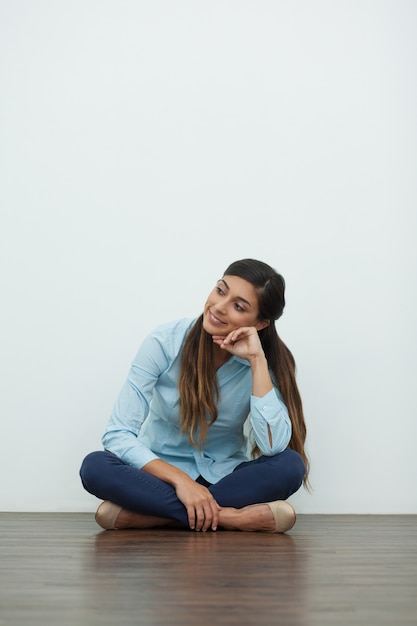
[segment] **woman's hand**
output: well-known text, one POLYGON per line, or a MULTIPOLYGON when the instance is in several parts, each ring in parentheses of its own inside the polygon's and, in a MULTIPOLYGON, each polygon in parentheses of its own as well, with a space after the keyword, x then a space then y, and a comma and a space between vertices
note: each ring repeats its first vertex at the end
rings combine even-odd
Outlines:
POLYGON ((232 354, 242 358, 248 360, 252 371, 252 393, 254 396, 261 397, 265 396, 273 387, 268 367, 267 360, 260 341, 257 329, 254 327, 242 327, 230 332, 226 337, 214 335, 213 340, 220 348, 225 350, 232 354))
POLYGON ((211 527, 215 531, 218 525, 220 507, 208 489, 196 482, 183 471, 160 459, 154 459, 142 467, 143 470, 173 486, 176 492, 177 497, 184 505, 187 511, 189 525, 191 529, 200 530, 204 531, 211 527))
POLYGON ((253 326, 249 327, 241 327, 230 332, 226 337, 217 335, 212 335, 213 341, 223 349, 232 354, 247 360, 255 359, 260 356, 264 357, 264 352, 259 337, 257 329, 253 326))
POLYGON ((221 509, 208 489, 204 486, 187 477, 186 479, 182 480, 175 486, 177 497, 184 505, 187 511, 190 529, 206 531, 210 528, 214 531, 218 528, 219 510, 221 509))

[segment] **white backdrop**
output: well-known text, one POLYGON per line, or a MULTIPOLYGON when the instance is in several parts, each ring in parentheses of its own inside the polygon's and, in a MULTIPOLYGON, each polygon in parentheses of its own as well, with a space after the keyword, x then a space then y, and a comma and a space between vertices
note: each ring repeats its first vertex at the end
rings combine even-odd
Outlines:
POLYGON ((411 0, 361 1, 183 0, 0 0, 1 134, 0 138, 1 264, 1 511, 94 511, 98 501, 83 491, 77 474, 84 454, 100 447, 100 439, 112 406, 141 340, 157 323, 200 313, 207 294, 230 261, 248 256, 265 260, 283 274, 287 282, 287 307, 277 329, 295 355, 309 432, 313 493, 300 492, 291 499, 300 513, 417 513, 415 379, 417 140, 417 4, 411 0))

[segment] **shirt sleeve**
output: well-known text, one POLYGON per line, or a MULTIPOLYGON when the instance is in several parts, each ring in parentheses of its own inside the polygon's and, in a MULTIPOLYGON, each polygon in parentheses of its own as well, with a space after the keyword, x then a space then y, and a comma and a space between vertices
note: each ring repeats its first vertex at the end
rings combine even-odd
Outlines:
POLYGON ((285 450, 290 441, 292 432, 291 422, 289 416, 287 408, 278 389, 275 387, 263 397, 251 396, 250 421, 253 431, 254 439, 262 454, 266 456, 271 456, 285 450), (268 426, 269 426, 272 438, 272 447, 269 439, 268 426))
POLYGON ((160 337, 155 334, 151 334, 143 342, 131 366, 128 377, 115 403, 105 432, 102 438, 102 443, 105 449, 112 452, 127 463, 139 468, 158 457, 138 439, 138 434, 144 421, 148 415, 154 387, 160 375, 168 366, 169 360, 160 337))

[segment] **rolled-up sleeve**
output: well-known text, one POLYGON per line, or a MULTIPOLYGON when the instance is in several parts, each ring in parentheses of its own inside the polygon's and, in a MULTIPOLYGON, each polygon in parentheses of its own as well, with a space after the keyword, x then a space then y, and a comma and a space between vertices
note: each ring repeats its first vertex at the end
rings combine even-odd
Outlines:
POLYGON ((290 441, 292 432, 291 423, 287 408, 278 389, 274 388, 263 397, 251 396, 250 421, 253 430, 253 434, 255 441, 263 455, 267 456, 271 456, 285 450, 290 441), (270 441, 269 430, 272 441, 272 446, 270 441))

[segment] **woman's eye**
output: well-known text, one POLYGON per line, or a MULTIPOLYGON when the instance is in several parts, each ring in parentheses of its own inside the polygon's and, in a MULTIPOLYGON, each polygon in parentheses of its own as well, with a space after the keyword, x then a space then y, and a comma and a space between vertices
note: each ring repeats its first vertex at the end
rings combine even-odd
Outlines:
POLYGON ((222 295, 224 294, 223 290, 219 287, 216 287, 217 293, 221 294, 222 295))
POLYGON ((244 312, 244 309, 240 304, 236 303, 235 306, 238 311, 240 311, 244 312))

